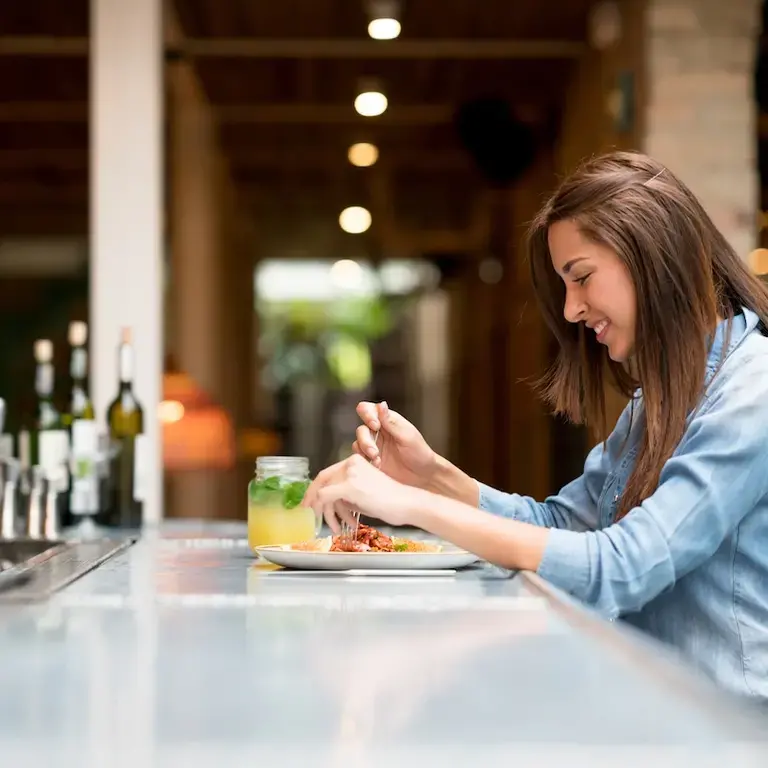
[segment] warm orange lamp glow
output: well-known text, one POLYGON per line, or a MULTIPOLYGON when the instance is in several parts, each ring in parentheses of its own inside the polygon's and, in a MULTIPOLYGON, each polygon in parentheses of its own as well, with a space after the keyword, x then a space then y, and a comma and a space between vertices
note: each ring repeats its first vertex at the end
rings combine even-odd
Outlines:
POLYGON ((165 469, 172 471, 181 471, 203 469, 228 469, 235 464, 235 439, 232 421, 226 410, 217 404, 186 373, 170 372, 163 376, 163 399, 157 412, 162 427, 163 461, 165 469))

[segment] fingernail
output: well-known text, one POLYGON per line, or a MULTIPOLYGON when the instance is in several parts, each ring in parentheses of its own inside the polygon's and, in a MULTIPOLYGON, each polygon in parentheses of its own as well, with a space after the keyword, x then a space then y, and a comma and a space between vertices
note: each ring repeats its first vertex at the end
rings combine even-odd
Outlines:
POLYGON ((382 401, 381 406, 386 412, 388 409, 388 405, 386 401, 382 401))

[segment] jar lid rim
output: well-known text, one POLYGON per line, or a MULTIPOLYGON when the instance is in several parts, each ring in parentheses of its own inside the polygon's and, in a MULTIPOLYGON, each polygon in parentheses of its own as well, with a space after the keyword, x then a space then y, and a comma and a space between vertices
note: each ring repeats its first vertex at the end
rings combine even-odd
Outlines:
POLYGON ((308 457, 302 456, 261 456, 256 459, 256 463, 257 467, 261 463, 265 464, 282 463, 294 462, 299 463, 308 463, 309 461, 308 457))

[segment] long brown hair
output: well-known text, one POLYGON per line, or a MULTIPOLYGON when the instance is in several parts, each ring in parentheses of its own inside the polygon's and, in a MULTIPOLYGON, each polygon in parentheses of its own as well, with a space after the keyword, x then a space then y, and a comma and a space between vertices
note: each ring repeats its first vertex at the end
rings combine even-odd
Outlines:
POLYGON ((662 468, 683 436, 688 414, 695 408, 703 393, 709 345, 719 317, 729 320, 744 307, 751 308, 768 328, 768 288, 752 273, 721 234, 691 191, 663 165, 640 153, 614 152, 588 161, 563 182, 534 219, 528 233, 528 249, 533 285, 546 322, 559 342, 559 354, 553 367, 540 383, 540 391, 557 412, 607 435, 606 386, 610 382, 629 399, 638 387, 642 389, 644 427, 634 468, 621 497, 618 516, 623 516, 655 491, 662 468), (582 325, 564 320, 565 286, 553 268, 548 242, 549 226, 564 220, 573 220, 587 239, 612 249, 628 269, 637 295, 636 336, 631 366, 609 360, 606 349, 582 325))

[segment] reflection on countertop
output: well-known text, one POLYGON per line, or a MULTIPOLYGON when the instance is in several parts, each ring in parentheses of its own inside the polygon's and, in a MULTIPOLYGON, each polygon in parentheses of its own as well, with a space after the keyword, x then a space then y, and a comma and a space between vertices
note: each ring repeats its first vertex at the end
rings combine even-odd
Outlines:
POLYGON ((768 765, 768 726, 721 694, 668 662, 657 650, 612 626, 597 634, 584 629, 527 578, 481 566, 446 578, 288 576, 255 561, 242 541, 244 526, 176 525, 148 533, 135 545, 42 605, 0 608, 0 742, 4 764, 66 768, 248 766, 274 759, 280 766, 451 766, 465 763, 493 765, 644 766, 719 765, 731 758, 741 767, 768 765))

